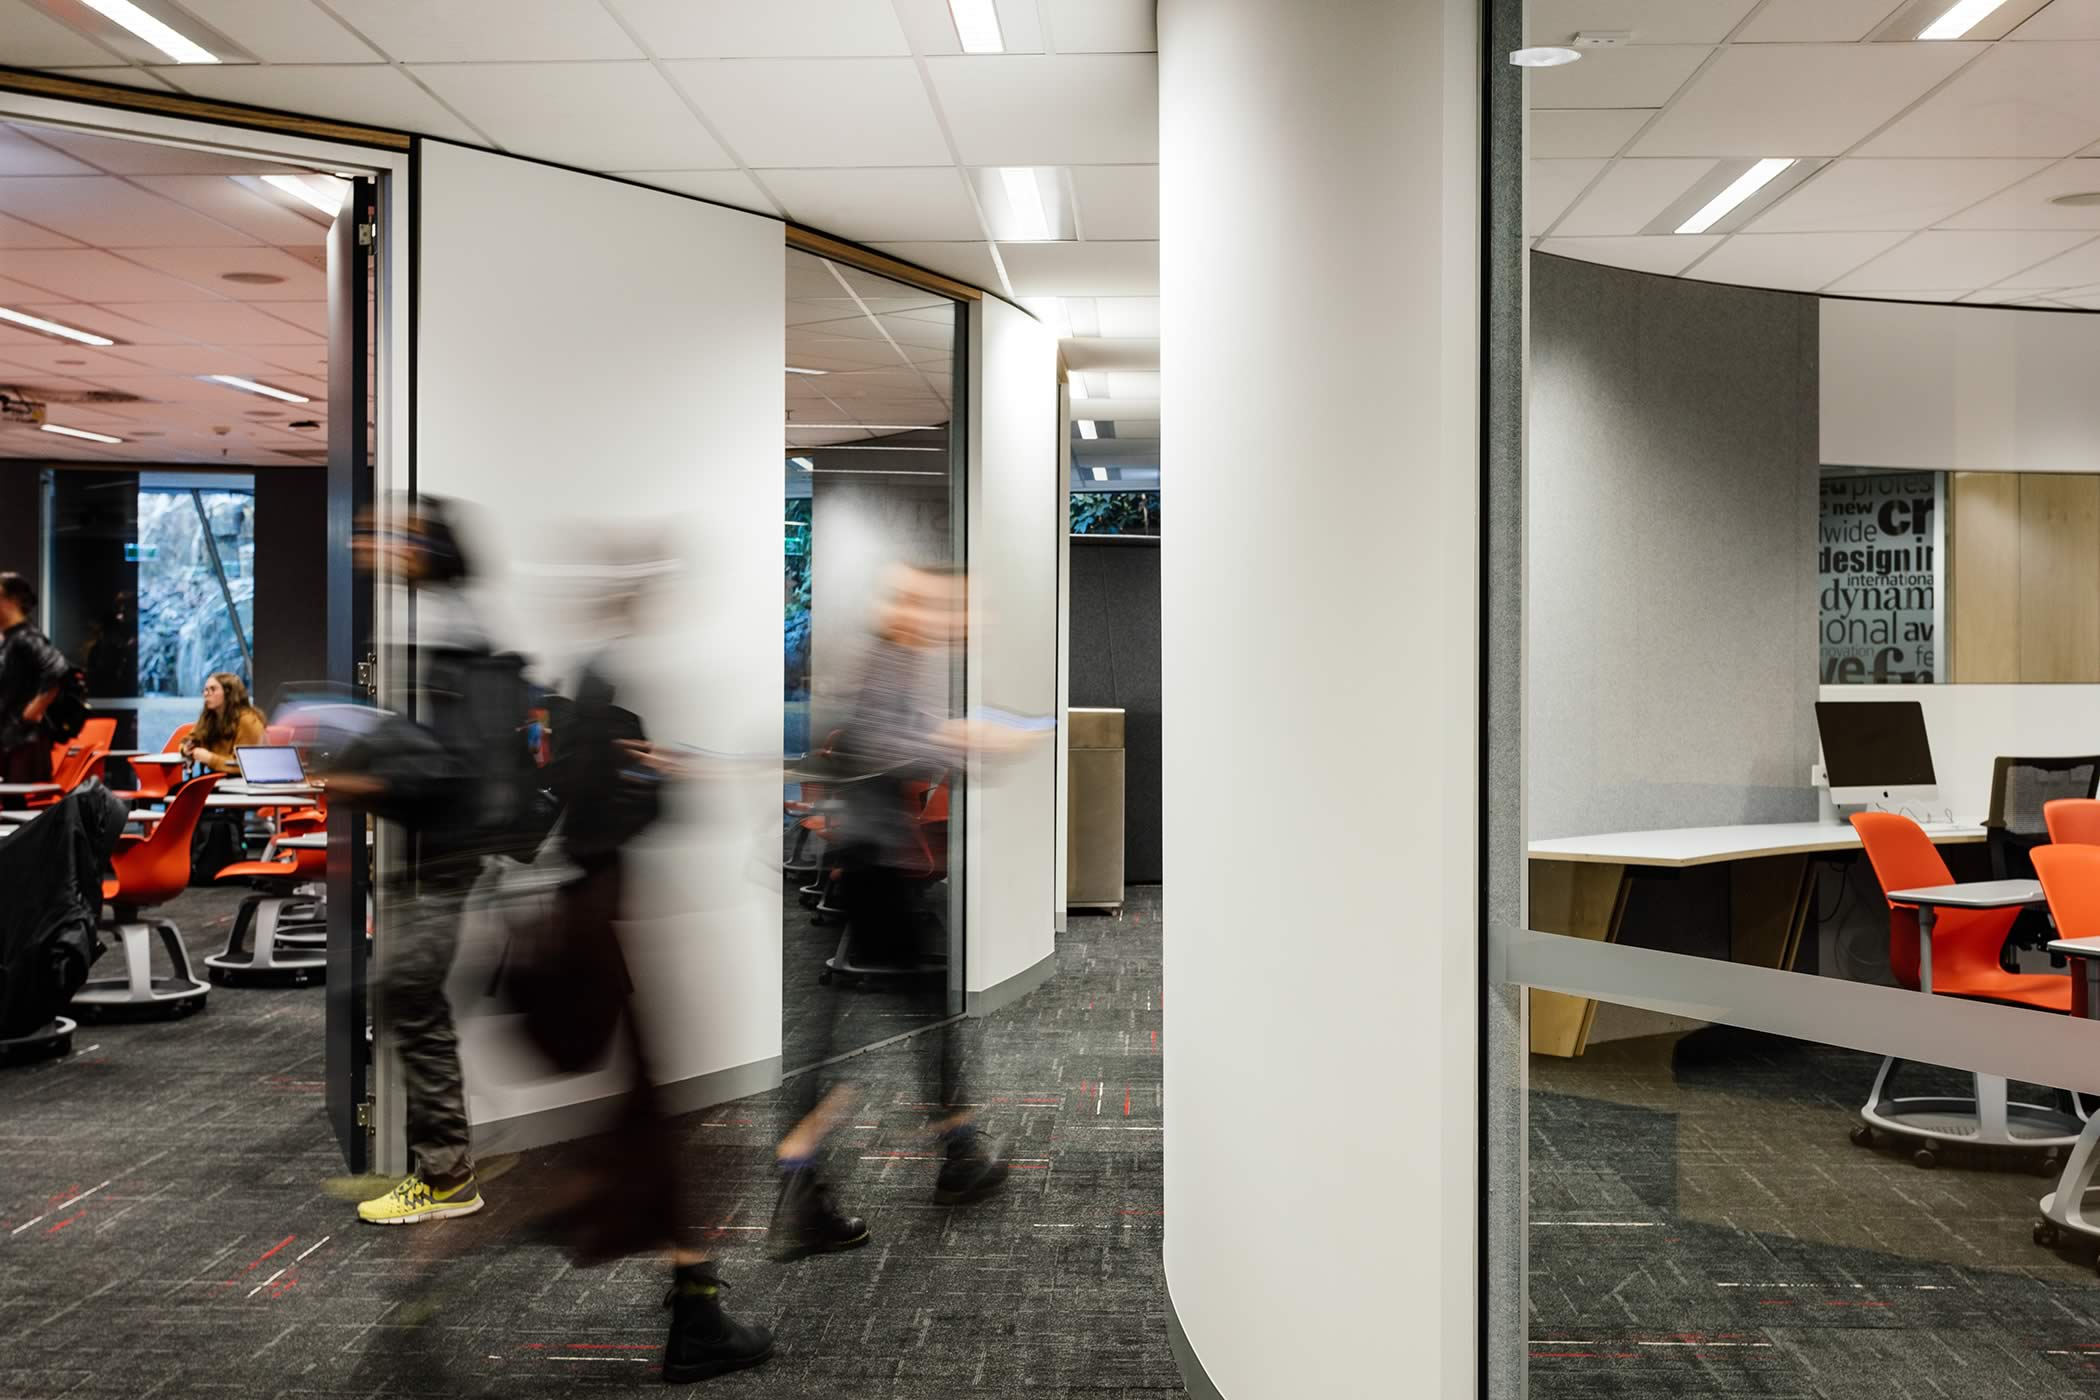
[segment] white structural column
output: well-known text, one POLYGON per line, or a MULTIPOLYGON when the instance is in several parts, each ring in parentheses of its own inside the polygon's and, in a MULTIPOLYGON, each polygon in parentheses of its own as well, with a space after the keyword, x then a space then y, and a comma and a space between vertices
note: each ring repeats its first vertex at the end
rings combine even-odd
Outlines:
POLYGON ((1478 1158, 1478 315, 1479 25, 1477 0, 1160 0, 1164 471, 1174 508, 1162 555, 1166 918, 1165 981, 1166 1270, 1180 1356, 1194 1392, 1238 1399, 1476 1394, 1478 1158))

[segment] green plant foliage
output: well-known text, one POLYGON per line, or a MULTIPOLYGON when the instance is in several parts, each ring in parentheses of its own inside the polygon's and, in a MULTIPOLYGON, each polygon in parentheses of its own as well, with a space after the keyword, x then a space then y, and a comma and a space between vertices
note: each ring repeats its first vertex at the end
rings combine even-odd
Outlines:
POLYGON ((1160 491, 1137 492, 1075 492, 1071 494, 1071 532, 1077 534, 1121 534, 1160 535, 1160 491))

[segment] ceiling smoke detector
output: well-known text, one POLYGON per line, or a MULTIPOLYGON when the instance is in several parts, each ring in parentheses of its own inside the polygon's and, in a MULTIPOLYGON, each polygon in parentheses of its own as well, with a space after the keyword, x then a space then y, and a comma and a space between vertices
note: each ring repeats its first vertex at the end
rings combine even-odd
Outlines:
POLYGON ((2100 191, 2066 193, 2056 196, 2050 201, 2053 205, 2070 208, 2091 208, 2100 207, 2100 191))
POLYGON ((1509 60, 1513 65, 1525 68, 1547 68, 1561 66, 1578 61, 1583 55, 1573 48, 1548 46, 1519 49, 1510 54, 1509 60))
POLYGON ((262 272, 241 271, 222 273, 220 279, 242 285, 261 286, 282 284, 286 279, 279 275, 262 272))

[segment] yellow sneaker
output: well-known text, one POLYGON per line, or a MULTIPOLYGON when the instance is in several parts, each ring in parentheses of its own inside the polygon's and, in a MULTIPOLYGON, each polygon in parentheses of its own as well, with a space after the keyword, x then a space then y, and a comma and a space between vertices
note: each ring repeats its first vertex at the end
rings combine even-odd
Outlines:
POLYGON ((438 1191, 418 1175, 411 1174, 384 1195, 361 1203, 358 1208, 360 1220, 377 1225, 404 1225, 474 1213, 483 1208, 484 1200, 479 1193, 477 1180, 472 1176, 451 1188, 438 1191))

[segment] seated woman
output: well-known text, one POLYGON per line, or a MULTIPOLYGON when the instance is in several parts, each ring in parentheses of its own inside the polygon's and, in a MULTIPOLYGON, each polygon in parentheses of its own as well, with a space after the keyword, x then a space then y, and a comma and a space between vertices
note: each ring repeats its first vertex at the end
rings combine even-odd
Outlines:
POLYGON ((203 705, 198 718, 179 748, 184 758, 213 773, 237 773, 236 747, 265 745, 267 721, 263 712, 251 703, 244 683, 235 674, 223 672, 210 675, 203 689, 203 705))

